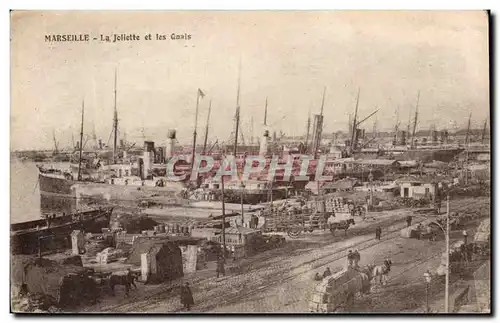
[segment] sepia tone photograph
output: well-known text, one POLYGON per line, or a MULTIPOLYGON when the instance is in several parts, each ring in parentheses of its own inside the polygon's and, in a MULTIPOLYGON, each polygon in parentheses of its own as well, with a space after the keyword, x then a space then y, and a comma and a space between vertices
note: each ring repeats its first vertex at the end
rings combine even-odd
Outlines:
POLYGON ((10 20, 10 313, 204 314, 209 313, 250 314, 445 314, 491 314, 491 217, 490 13, 484 11, 45 11, 12 10, 10 20))

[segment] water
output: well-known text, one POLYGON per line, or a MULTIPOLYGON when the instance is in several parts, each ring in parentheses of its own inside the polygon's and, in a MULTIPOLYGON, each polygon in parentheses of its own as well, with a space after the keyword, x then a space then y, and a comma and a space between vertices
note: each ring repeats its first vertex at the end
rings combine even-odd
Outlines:
MULTIPOLYGON (((45 196, 41 197, 38 185, 38 170, 35 162, 28 161, 24 162, 14 159, 11 160, 10 173, 11 180, 10 187, 10 223, 16 223, 40 219, 43 214, 56 213, 64 212, 69 213, 73 207, 74 201, 61 198, 47 197, 45 196)), ((54 163, 53 167, 63 167, 68 165, 54 163)))

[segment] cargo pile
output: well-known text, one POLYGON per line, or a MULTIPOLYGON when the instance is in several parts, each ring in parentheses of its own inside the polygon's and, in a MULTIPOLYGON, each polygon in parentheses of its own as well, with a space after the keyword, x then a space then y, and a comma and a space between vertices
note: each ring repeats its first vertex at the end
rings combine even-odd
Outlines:
POLYGON ((315 286, 310 301, 309 306, 310 312, 324 313, 333 312, 350 306, 354 300, 356 293, 361 292, 367 292, 369 289, 369 276, 366 274, 351 268, 347 268, 334 274, 325 278, 315 286))

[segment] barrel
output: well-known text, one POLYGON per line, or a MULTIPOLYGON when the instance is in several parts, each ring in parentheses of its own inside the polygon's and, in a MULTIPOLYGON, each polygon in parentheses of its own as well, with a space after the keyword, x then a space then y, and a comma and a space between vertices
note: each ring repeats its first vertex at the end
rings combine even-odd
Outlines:
POLYGON ((158 232, 160 233, 164 233, 166 232, 165 228, 165 224, 161 223, 158 225, 158 232))
POLYGON ((173 226, 173 233, 179 233, 180 231, 179 232, 180 227, 178 223, 175 223, 173 226))

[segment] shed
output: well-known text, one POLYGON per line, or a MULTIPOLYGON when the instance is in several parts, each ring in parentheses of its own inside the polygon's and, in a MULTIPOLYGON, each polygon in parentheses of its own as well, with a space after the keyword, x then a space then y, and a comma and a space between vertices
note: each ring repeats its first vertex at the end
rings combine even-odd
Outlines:
POLYGON ((147 254, 149 271, 150 273, 146 282, 151 282, 158 283, 175 279, 183 276, 183 270, 182 253, 177 243, 165 240, 160 240, 140 239, 141 238, 135 240, 130 254, 126 262, 133 265, 142 266, 141 260, 143 254, 147 254))

